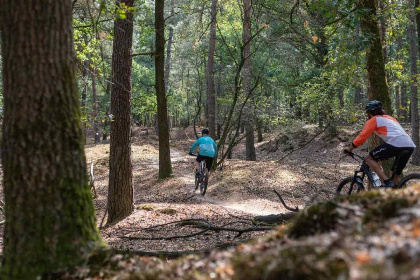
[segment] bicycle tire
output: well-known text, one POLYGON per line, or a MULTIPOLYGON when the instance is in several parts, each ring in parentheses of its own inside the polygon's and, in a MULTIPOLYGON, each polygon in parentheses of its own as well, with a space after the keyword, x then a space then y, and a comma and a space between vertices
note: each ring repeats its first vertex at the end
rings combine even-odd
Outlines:
MULTIPOLYGON (((353 181, 354 176, 349 176, 351 177, 347 177, 340 182, 336 189, 336 193, 339 195, 342 195, 347 194, 347 195, 358 192, 362 191, 365 189, 363 185, 364 184, 362 184, 358 182, 354 182, 353 187, 352 185, 351 192, 349 189, 349 192, 345 193, 342 192, 343 188, 348 184, 351 184, 353 181)), ((350 186, 351 188, 351 185, 350 186)))
POLYGON ((200 184, 200 179, 199 181, 200 174, 196 172, 195 175, 195 180, 194 184, 195 186, 195 190, 197 190, 200 184))
POLYGON ((205 168, 203 170, 203 177, 200 187, 200 192, 202 196, 204 196, 206 192, 208 183, 208 170, 209 169, 205 168))
POLYGON ((403 178, 400 183, 397 187, 398 188, 405 188, 415 184, 420 183, 420 174, 418 173, 413 173, 403 177, 403 178))

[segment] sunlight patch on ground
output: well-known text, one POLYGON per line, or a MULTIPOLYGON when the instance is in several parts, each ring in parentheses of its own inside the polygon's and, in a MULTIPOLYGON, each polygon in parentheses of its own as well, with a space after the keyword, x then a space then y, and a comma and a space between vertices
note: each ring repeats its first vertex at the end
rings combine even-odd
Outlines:
POLYGON ((272 176, 277 179, 278 178, 282 180, 283 181, 287 180, 290 183, 296 183, 300 181, 300 179, 298 175, 293 172, 289 170, 281 169, 279 169, 276 174, 275 176, 272 176))

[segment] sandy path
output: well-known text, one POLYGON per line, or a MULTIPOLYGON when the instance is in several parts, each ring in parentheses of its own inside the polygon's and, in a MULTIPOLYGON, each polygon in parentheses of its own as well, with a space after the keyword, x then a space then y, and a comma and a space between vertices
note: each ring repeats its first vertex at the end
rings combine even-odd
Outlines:
MULTIPOLYGON (((215 188, 214 184, 210 178, 208 189, 208 191, 205 196, 201 195, 198 190, 194 192, 194 176, 191 169, 174 169, 175 175, 185 183, 187 193, 189 190, 193 196, 195 193, 194 199, 206 204, 211 204, 221 206, 227 209, 231 209, 253 215, 265 215, 283 213, 288 211, 278 203, 262 198, 243 198, 238 194, 234 193, 226 197, 222 200, 213 195, 213 194, 217 192, 217 187, 215 188)), ((194 161, 192 157, 183 152, 178 150, 175 148, 171 148, 171 159, 173 163, 180 162, 178 161, 184 162, 189 160, 194 161)))

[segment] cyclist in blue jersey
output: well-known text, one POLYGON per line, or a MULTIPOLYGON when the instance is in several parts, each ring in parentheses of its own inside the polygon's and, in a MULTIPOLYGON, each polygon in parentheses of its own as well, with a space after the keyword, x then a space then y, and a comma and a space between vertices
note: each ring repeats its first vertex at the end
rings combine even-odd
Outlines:
POLYGON ((204 160, 206 161, 206 165, 208 169, 210 176, 210 170, 212 166, 213 162, 213 158, 217 155, 217 145, 214 140, 210 137, 209 136, 209 130, 206 128, 202 130, 202 137, 201 137, 194 142, 190 149, 189 154, 192 154, 195 148, 199 146, 199 152, 196 159, 196 171, 197 173, 200 168, 200 162, 204 160))

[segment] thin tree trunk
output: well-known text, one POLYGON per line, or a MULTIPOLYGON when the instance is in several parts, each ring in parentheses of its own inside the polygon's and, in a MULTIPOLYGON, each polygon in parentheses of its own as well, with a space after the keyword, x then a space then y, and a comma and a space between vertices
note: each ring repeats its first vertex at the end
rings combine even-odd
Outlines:
MULTIPOLYGON (((165 87, 165 92, 168 92, 169 79, 171 66, 171 55, 173 39, 173 35, 174 31, 172 26, 170 26, 169 29, 169 35, 167 49, 166 55, 165 70, 165 75, 164 79, 165 87)), ((171 0, 171 16, 173 19, 174 13, 174 0, 171 0)))
POLYGON ((408 101, 407 90, 407 86, 403 81, 400 88, 401 89, 400 94, 401 104, 402 118, 405 122, 409 122, 410 121, 410 117, 408 114, 408 101))
POLYGON ((361 104, 362 102, 362 90, 360 86, 356 86, 355 91, 355 104, 361 104))
POLYGON ((89 63, 86 59, 83 63, 83 69, 82 73, 83 87, 81 101, 81 106, 83 122, 83 132, 85 140, 86 143, 86 129, 88 120, 87 113, 86 101, 87 97, 87 93, 88 83, 87 84, 88 71, 89 63))
MULTIPOLYGON (((131 157, 131 82, 132 60, 133 20, 133 14, 129 10, 125 9, 125 18, 116 18, 114 24, 114 35, 112 63, 111 113, 113 117, 111 124, 110 161, 110 170, 108 194, 108 224, 122 219, 131 214, 134 208, 133 203, 132 168, 131 157)), ((117 3, 130 8, 134 6, 134 0, 123 0, 117 3)))
POLYGON ((101 245, 101 239, 96 226, 91 194, 88 186, 78 90, 76 81, 72 23, 72 1, 30 0, 2 1, 0 12, 0 21, 3 67, 3 87, 4 109, 2 151, 3 181, 5 204, 4 256, 1 275, 3 280, 30 280, 40 278, 44 274, 66 267, 71 267, 82 263, 84 257, 94 248, 101 245))
MULTIPOLYGON (((245 60, 244 64, 242 78, 243 76, 243 87, 245 96, 249 96, 251 93, 251 82, 252 78, 251 61, 251 50, 250 46, 251 36, 251 0, 243 0, 244 17, 243 20, 243 56, 245 60)), ((246 111, 245 120, 246 146, 246 160, 255 161, 256 159, 256 155, 254 143, 254 112, 252 98, 248 103, 248 107, 246 111)))
POLYGON ((96 78, 96 69, 97 68, 93 67, 91 75, 92 85, 92 96, 93 110, 92 115, 93 113, 93 118, 94 138, 94 143, 96 143, 100 142, 99 126, 98 119, 98 104, 97 97, 96 78))
MULTIPOLYGON (((408 1, 410 7, 409 16, 409 25, 408 29, 409 43, 411 77, 410 89, 411 95, 411 111, 412 137, 413 141, 417 147, 420 147, 419 134, 419 118, 417 82, 418 80, 417 76, 418 72, 417 67, 417 53, 419 50, 417 47, 417 43, 418 39, 416 36, 416 8, 418 5, 418 1, 416 0, 416 6, 413 0, 408 1)), ((412 156, 412 164, 416 165, 420 165, 420 149, 416 148, 412 156)), ((420 27, 418 27, 418 31, 420 35, 420 27)))
POLYGON ((216 26, 217 4, 217 0, 212 0, 211 9, 210 36, 209 41, 208 62, 206 72, 207 95, 208 121, 209 136, 214 139, 216 138, 216 118, 215 113, 216 109, 215 108, 216 105, 215 98, 214 69, 214 60, 216 40, 216 26))
POLYGON ((395 102, 397 118, 400 122, 401 120, 401 109, 400 90, 400 86, 398 85, 396 86, 395 87, 395 102))
POLYGON ((165 94, 164 73, 165 69, 164 65, 165 59, 164 51, 165 47, 164 26, 165 25, 164 18, 164 0, 155 0, 155 28, 156 32, 155 49, 155 85, 157 100, 157 107, 159 138, 159 178, 163 179, 169 177, 172 173, 172 169, 170 156, 169 135, 166 92, 165 94))

